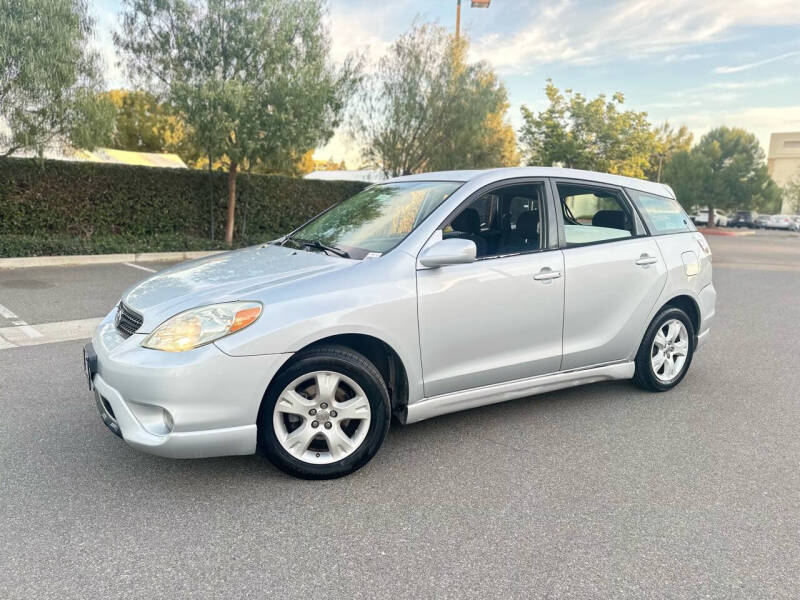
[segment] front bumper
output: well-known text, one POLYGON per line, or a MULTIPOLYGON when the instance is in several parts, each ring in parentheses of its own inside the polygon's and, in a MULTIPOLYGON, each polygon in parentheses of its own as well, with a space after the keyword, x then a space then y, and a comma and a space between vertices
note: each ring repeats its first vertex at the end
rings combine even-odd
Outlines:
POLYGON ((263 395, 271 379, 291 354, 281 354, 235 357, 225 354, 213 344, 182 353, 169 353, 143 348, 139 345, 145 336, 138 334, 125 338, 118 333, 110 319, 106 318, 97 329, 92 340, 92 346, 97 356, 94 373, 89 373, 98 410, 104 423, 131 446, 149 453, 174 458, 195 458, 217 456, 251 454, 255 452, 257 437, 256 419, 263 395))

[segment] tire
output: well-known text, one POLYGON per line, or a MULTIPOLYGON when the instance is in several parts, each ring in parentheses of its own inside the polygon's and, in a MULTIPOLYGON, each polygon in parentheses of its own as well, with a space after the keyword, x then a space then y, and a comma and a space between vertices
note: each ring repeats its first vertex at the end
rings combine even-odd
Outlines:
POLYGON ((691 364, 695 347, 695 331, 691 320, 683 310, 677 307, 667 306, 653 319, 644 336, 635 360, 635 373, 632 381, 644 389, 655 392, 667 391, 677 386, 686 374, 691 364), (666 351, 662 349, 659 356, 659 346, 664 347, 656 344, 656 337, 661 333, 662 342, 666 341, 666 351), (675 331, 669 327, 674 323, 677 331, 677 337, 670 341, 669 332, 675 331), (658 364, 658 357, 663 358, 662 366, 656 369, 653 363, 658 364), (671 374, 668 370, 671 363, 675 369, 671 374), (682 324, 682 329, 677 324, 682 324))
POLYGON ((343 346, 325 345, 299 353, 274 379, 263 398, 258 418, 258 434, 259 448, 273 464, 286 473, 305 479, 330 479, 350 474, 365 465, 377 452, 384 440, 391 420, 391 406, 385 382, 376 367, 364 355, 343 346), (348 414, 356 415, 348 420, 348 414))

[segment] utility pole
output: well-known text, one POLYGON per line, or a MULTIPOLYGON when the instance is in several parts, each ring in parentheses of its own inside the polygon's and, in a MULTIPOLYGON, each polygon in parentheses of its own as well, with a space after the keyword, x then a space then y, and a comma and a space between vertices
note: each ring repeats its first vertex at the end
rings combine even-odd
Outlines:
POLYGON ((660 181, 662 173, 662 166, 665 155, 664 153, 660 153, 658 154, 659 160, 659 164, 658 169, 657 180, 660 184, 660 181))
MULTIPOLYGON (((456 28, 455 33, 456 40, 458 40, 460 36, 461 5, 461 0, 457 0, 456 28)), ((488 8, 492 0, 471 0, 471 8, 488 8)))

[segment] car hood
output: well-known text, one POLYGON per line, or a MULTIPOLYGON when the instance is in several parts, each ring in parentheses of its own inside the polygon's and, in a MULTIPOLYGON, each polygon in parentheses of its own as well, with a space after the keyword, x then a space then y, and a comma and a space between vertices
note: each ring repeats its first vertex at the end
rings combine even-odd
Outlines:
POLYGON ((125 304, 144 315, 144 321, 141 331, 146 332, 164 318, 186 309, 213 303, 245 299, 256 299, 264 289, 351 266, 357 262, 320 253, 296 250, 272 244, 267 244, 219 254, 180 264, 155 274, 129 289, 121 298, 125 304))

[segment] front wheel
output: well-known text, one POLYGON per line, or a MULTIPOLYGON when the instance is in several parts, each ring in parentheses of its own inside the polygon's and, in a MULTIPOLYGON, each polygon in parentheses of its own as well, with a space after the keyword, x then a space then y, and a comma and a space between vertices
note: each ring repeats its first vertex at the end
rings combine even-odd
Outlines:
POLYGON ((263 400, 258 420, 259 445, 272 463, 287 473, 307 479, 325 479, 339 477, 353 472, 368 462, 379 449, 387 433, 391 415, 390 403, 385 383, 377 368, 363 355, 343 346, 327 345, 302 352, 275 378, 263 400))
POLYGON ((690 318, 682 309, 674 307, 666 307, 654 319, 645 334, 636 357, 634 382, 642 388, 652 391, 666 391, 676 386, 684 377, 691 363, 694 350, 694 328, 690 318))

